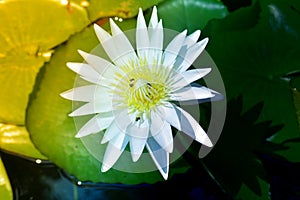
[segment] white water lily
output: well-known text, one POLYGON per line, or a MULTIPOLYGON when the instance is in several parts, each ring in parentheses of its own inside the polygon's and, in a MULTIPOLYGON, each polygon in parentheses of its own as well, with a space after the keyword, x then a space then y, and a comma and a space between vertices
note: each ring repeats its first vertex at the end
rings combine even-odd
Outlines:
POLYGON ((74 88, 61 94, 63 98, 86 103, 68 115, 74 117, 95 114, 92 118, 80 128, 76 136, 78 138, 103 131, 105 132, 101 143, 108 143, 102 163, 101 171, 105 172, 113 166, 129 143, 130 151, 134 162, 138 160, 146 147, 156 166, 164 178, 167 179, 169 168, 169 155, 173 150, 173 138, 171 126, 183 132, 204 145, 212 148, 212 144, 206 133, 195 119, 187 112, 178 106, 176 102, 206 99, 213 97, 217 93, 210 89, 203 86, 190 86, 191 83, 205 76, 210 72, 210 68, 193 69, 187 70, 204 49, 208 41, 207 37, 197 43, 200 35, 199 30, 188 36, 186 31, 179 33, 163 50, 163 31, 162 20, 158 21, 156 6, 154 8, 147 28, 142 10, 140 8, 137 20, 136 37, 136 52, 126 36, 114 22, 110 20, 112 36, 95 23, 94 28, 100 42, 111 61, 106 60, 95 55, 78 50, 87 63, 67 63, 67 66, 91 84, 74 88))

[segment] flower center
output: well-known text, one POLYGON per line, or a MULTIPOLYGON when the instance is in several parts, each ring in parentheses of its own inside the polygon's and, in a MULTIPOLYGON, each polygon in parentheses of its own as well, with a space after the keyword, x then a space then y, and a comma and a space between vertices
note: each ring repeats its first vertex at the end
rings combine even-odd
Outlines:
POLYGON ((129 92, 128 96, 127 101, 128 106, 135 112, 136 110, 139 114, 144 112, 148 113, 151 109, 153 107, 159 104, 161 100, 167 97, 166 89, 163 84, 152 82, 154 81, 149 81, 142 78, 131 78, 129 81, 129 92))
POLYGON ((141 60, 135 62, 133 61, 124 66, 120 67, 126 75, 125 77, 121 74, 114 77, 119 80, 118 84, 114 85, 116 98, 114 103, 120 108, 128 108, 131 113, 136 113, 136 119, 138 120, 144 114, 149 115, 151 109, 160 104, 163 103, 163 100, 167 100, 169 92, 168 81, 169 77, 172 72, 170 68, 162 66, 156 63, 156 64, 149 65, 147 61, 143 59, 139 59, 141 60))

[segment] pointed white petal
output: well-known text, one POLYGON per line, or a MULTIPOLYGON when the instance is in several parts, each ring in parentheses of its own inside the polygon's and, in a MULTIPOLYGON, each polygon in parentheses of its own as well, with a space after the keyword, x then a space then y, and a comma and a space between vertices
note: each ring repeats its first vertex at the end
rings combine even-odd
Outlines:
POLYGON ((97 117, 98 117, 97 115, 95 116, 91 119, 80 129, 75 137, 78 138, 86 136, 101 131, 101 129, 98 124, 97 121, 97 117))
POLYGON ((116 49, 114 40, 112 36, 99 26, 96 24, 94 24, 94 28, 97 36, 105 51, 111 60, 113 61, 117 58, 119 57, 118 50, 116 49))
POLYGON ((112 34, 112 36, 115 36, 119 34, 121 35, 124 34, 122 31, 114 21, 114 20, 110 18, 109 20, 112 34))
POLYGON ((146 143, 148 137, 149 131, 149 127, 148 123, 144 126, 139 126, 137 121, 137 123, 133 123, 128 126, 126 131, 127 133, 130 137, 130 149, 133 161, 135 162, 138 160, 142 153, 146 143))
POLYGON ((74 88, 70 90, 64 92, 60 94, 63 98, 75 101, 80 101, 87 102, 91 101, 91 97, 95 96, 94 95, 95 89, 96 89, 96 85, 88 85, 86 86, 85 86, 74 88))
POLYGON ((198 40, 200 36, 201 32, 200 30, 197 30, 185 38, 184 42, 182 46, 185 46, 186 44, 187 48, 188 48, 195 44, 198 40))
POLYGON ((156 28, 151 31, 149 30, 149 41, 150 39, 149 47, 147 53, 147 60, 150 65, 153 64, 160 64, 161 62, 162 56, 163 50, 162 52, 163 44, 163 31, 162 22, 161 19, 159 23, 158 23, 156 28), (151 32, 151 35, 150 33, 151 32))
POLYGON ((118 134, 120 134, 120 132, 121 132, 119 127, 117 126, 116 122, 112 122, 108 128, 106 130, 101 142, 101 144, 103 144, 109 141, 113 138, 118 134))
POLYGON ((170 124, 165 121, 165 119, 162 119, 157 113, 153 112, 151 112, 151 119, 150 132, 151 134, 160 146, 168 152, 171 153, 173 150, 173 137, 170 124))
POLYGON ((148 31, 146 25, 145 19, 144 18, 142 9, 140 7, 137 21, 136 38, 136 44, 138 56, 143 59, 146 58, 146 53, 149 47, 149 40, 148 31))
POLYGON ((169 153, 167 152, 162 148, 159 145, 151 136, 147 141, 146 146, 150 155, 152 158, 156 166, 165 180, 167 180, 168 176, 169 168, 169 153))
POLYGON ((137 19, 137 29, 142 29, 147 28, 145 19, 143 14, 143 10, 140 8, 139 7, 139 11, 137 19))
POLYGON ((171 125, 179 130, 181 130, 181 123, 178 117, 178 114, 176 110, 172 104, 168 102, 166 102, 165 105, 158 106, 157 109, 157 113, 161 118, 162 119, 166 120, 171 125))
POLYGON ((157 25, 157 26, 153 31, 152 35, 150 35, 150 47, 156 49, 161 50, 163 46, 163 31, 162 20, 160 20, 158 24, 157 25))
POLYGON ((196 31, 185 38, 185 39, 178 54, 178 58, 177 56, 176 61, 174 64, 174 68, 177 69, 181 66, 184 61, 186 55, 188 50, 191 46, 195 45, 200 35, 200 30, 198 30, 196 31))
POLYGON ((116 115, 114 122, 109 126, 104 135, 101 142, 102 144, 105 143, 115 137, 115 135, 120 134, 126 134, 126 130, 129 125, 132 121, 128 116, 128 110, 125 109, 125 110, 120 111, 120 113, 115 113, 114 111, 115 117, 116 115))
POLYGON ((182 72, 187 70, 193 63, 196 59, 202 52, 205 48, 208 42, 208 38, 205 38, 187 49, 186 55, 184 56, 184 60, 179 68, 179 72, 182 72))
POLYGON ((102 112, 109 112, 113 110, 112 105, 112 103, 111 98, 110 100, 106 100, 91 102, 85 104, 77 109, 68 115, 72 117, 76 116, 80 116, 85 115, 94 114, 102 112))
POLYGON ((111 39, 111 35, 98 25, 96 24, 94 24, 94 29, 97 36, 100 42, 102 43, 110 39, 111 39))
POLYGON ((110 24, 112 33, 115 46, 118 53, 118 57, 112 58, 111 58, 114 63, 119 66, 123 66, 126 65, 131 62, 136 61, 137 61, 137 57, 135 52, 130 42, 123 32, 121 30, 115 23, 111 18, 110 20, 110 24))
POLYGON ((213 145, 210 140, 207 134, 206 133, 199 124, 189 113, 177 106, 175 106, 175 108, 178 112, 178 117, 180 118, 181 124, 181 129, 178 129, 188 135, 197 141, 209 147, 212 147, 213 145))
POLYGON ((157 10, 156 6, 154 6, 152 12, 149 24, 149 28, 155 28, 157 25, 158 21, 157 10))
POLYGON ((102 172, 106 172, 107 171, 113 166, 120 156, 124 150, 128 142, 128 139, 125 134, 119 134, 109 142, 105 152, 101 169, 102 172))
POLYGON ((164 66, 169 66, 173 65, 178 54, 180 50, 184 40, 186 36, 187 30, 185 30, 179 34, 169 43, 164 52, 163 57, 164 60, 163 63, 164 66))
POLYGON ((200 69, 196 69, 185 71, 186 72, 176 74, 172 79, 170 84, 171 86, 171 90, 174 91, 175 91, 186 86, 195 81, 203 77, 208 74, 211 70, 211 68, 202 68, 200 69))
POLYGON ((96 71, 89 65, 85 63, 78 63, 68 62, 67 65, 70 69, 78 74, 84 79, 88 81, 93 83, 97 83, 100 77, 100 76, 97 71, 96 71))
POLYGON ((210 98, 214 96, 214 94, 210 92, 211 91, 207 88, 202 86, 203 87, 184 87, 170 94, 170 99, 174 101, 186 101, 199 99, 203 99, 210 98))
POLYGON ((95 133, 97 133, 107 128, 112 122, 114 118, 114 116, 110 113, 102 113, 95 116, 91 119, 80 129, 75 137, 79 138, 82 137, 95 133))
POLYGON ((105 99, 110 98, 109 91, 109 89, 102 87, 98 85, 85 85, 87 86, 82 86, 74 88, 70 90, 64 92, 60 94, 62 97, 70 100, 77 101, 87 102, 98 101, 102 99, 105 99))
POLYGON ((121 73, 123 72, 117 67, 110 62, 98 56, 84 52, 85 51, 78 50, 79 53, 89 65, 93 67, 101 76, 108 78, 112 78, 116 72, 121 73))

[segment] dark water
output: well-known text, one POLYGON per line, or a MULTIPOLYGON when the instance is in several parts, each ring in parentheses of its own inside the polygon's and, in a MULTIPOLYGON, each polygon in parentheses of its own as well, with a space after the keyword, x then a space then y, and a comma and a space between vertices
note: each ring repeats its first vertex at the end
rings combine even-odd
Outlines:
POLYGON ((192 199, 206 199, 210 200, 219 199, 229 199, 206 173, 199 173, 199 166, 197 169, 198 173, 195 173, 193 168, 184 174, 179 174, 174 176, 167 181, 151 184, 129 185, 117 184, 85 183, 81 185, 76 185, 77 181, 72 177, 68 175, 61 169, 50 163, 37 164, 33 161, 22 158, 2 152, 1 155, 13 188, 15 200, 71 200, 75 199, 84 200, 116 200, 120 199, 125 200, 150 199, 166 199, 165 195, 170 197, 168 199, 192 199))
MULTIPOLYGON (((209 200, 222 200, 230 199, 204 170, 201 165, 195 166, 186 173, 176 175, 166 181, 153 184, 125 185, 121 184, 85 183, 78 185, 76 179, 70 176, 50 162, 48 163, 37 164, 33 161, 5 153, 1 151, 1 155, 13 188, 14 194, 14 199, 19 200, 72 200, 76 199, 81 200, 138 200, 138 199, 153 200, 166 199, 166 196, 170 196, 167 199, 200 200, 200 199, 209 200), (199 168, 203 171, 203 173, 199 173, 199 168)), ((271 185, 270 189, 272 200, 296 200, 300 199, 300 164, 292 164, 287 162, 283 163, 267 157, 263 157, 264 164, 270 175, 271 185)))

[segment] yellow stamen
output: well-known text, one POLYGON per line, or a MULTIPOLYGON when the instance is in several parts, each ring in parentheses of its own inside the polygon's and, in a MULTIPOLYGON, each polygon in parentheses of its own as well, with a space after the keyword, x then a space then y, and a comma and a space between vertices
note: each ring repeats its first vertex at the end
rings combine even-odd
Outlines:
POLYGON ((163 100, 167 100, 169 91, 167 83, 168 76, 170 75, 171 71, 170 67, 165 67, 158 64, 149 65, 145 59, 139 59, 139 61, 131 61, 125 66, 121 67, 122 71, 128 75, 125 77, 121 77, 121 74, 117 74, 115 78, 120 80, 118 84, 113 86, 117 89, 113 92, 121 99, 125 99, 122 104, 127 106, 131 113, 137 113, 137 118, 143 114, 143 113, 148 114, 152 108, 160 104, 163 100))

